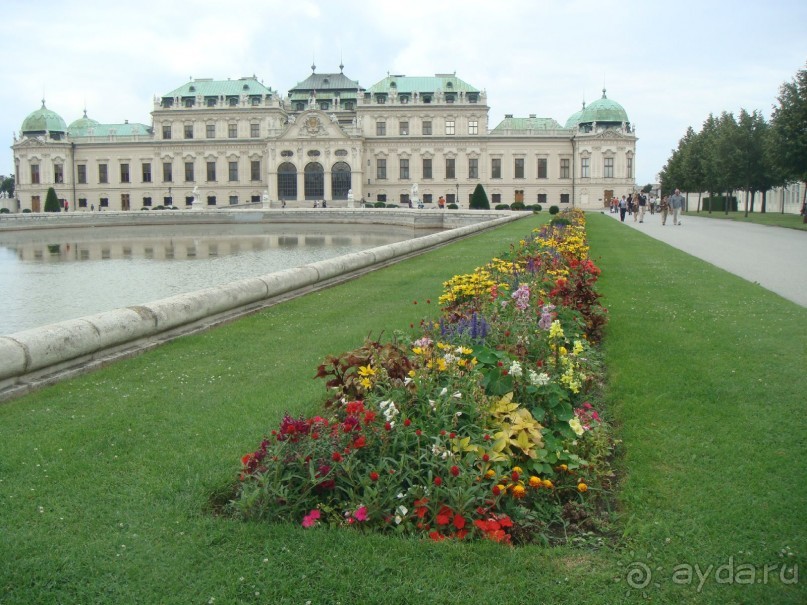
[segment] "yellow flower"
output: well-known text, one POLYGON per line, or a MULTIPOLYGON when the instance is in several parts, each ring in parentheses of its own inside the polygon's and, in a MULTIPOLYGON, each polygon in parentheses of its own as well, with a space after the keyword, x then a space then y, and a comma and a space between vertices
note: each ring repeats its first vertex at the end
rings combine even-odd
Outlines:
POLYGON ((542 486, 542 481, 539 477, 535 476, 531 476, 529 480, 529 483, 530 487, 538 489, 542 486))
POLYGON ((495 477, 495 472, 493 469, 489 469, 485 474, 485 477, 488 479, 495 477))
POLYGON ((577 486, 578 491, 582 493, 583 492, 587 491, 588 487, 584 482, 580 482, 577 486))
POLYGON ((522 469, 520 467, 516 466, 512 468, 512 471, 518 473, 519 475, 523 473, 522 469))
POLYGON ((377 373, 376 372, 372 367, 368 366, 360 366, 358 370, 358 374, 361 376, 366 377, 373 376, 377 373))
POLYGON ((521 499, 525 497, 526 491, 523 485, 519 484, 512 487, 512 493, 513 497, 517 499, 521 499))
POLYGON ((568 351, 567 350, 564 346, 560 346, 558 350, 560 355, 567 355, 568 351))
POLYGON ((409 377, 414 378, 416 375, 416 371, 414 370, 410 370, 408 373, 409 377))
POLYGON ((372 381, 368 378, 363 378, 360 382, 360 383, 365 389, 370 390, 372 387, 372 381))
POLYGON ((544 487, 551 489, 554 487, 552 481, 547 479, 544 479, 542 482, 544 487))

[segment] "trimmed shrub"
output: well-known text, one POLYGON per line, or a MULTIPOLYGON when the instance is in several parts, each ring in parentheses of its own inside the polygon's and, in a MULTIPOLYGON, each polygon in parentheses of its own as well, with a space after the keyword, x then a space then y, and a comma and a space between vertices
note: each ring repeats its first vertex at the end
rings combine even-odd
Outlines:
POLYGON ((32 212, 31 209, 26 208, 21 211, 24 213, 30 213, 32 212))
POLYGON ((10 210, 7 208, 0 208, 0 214, 6 214, 10 213, 10 210))
POLYGON ((716 196, 712 197, 704 197, 702 200, 702 211, 725 211, 727 200, 728 199, 729 211, 737 212, 738 208, 738 203, 737 198, 733 196, 726 198, 726 196, 716 196))
POLYGON ((469 209, 482 209, 486 210, 490 209, 489 201, 485 191, 481 183, 478 183, 475 188, 470 201, 469 209))
POLYGON ((517 201, 512 204, 511 205, 511 209, 515 211, 516 210, 521 211, 525 210, 525 205, 523 202, 517 201))
POLYGON ((446 205, 447 209, 455 210, 458 209, 458 205, 454 203, 453 203, 446 205))
POLYGON ((510 208, 511 207, 507 204, 497 204, 494 209, 497 210, 509 210, 510 208))
POLYGON ((44 209, 45 212, 61 212, 60 204, 56 193, 53 187, 49 187, 47 192, 45 204, 44 209))
POLYGON ((570 220, 566 218, 558 216, 554 216, 550 221, 550 225, 555 226, 566 226, 571 224, 570 220))
POLYGON ((558 206, 556 205, 552 205, 549 209, 549 213, 552 215, 558 214, 558 213, 560 210, 558 206))
POLYGON ((373 207, 378 208, 385 208, 387 203, 380 201, 373 203, 373 207))

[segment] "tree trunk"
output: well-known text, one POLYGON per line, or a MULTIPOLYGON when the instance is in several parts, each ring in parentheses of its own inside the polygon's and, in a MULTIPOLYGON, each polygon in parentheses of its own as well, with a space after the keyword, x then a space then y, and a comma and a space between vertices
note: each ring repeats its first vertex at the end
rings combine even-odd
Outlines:
POLYGON ((752 213, 754 212, 755 202, 755 195, 756 191, 752 189, 751 193, 750 208, 750 212, 752 213))
POLYGON ((767 195, 767 190, 766 190, 762 192, 761 208, 760 211, 762 214, 766 213, 767 195))
POLYGON ((749 192, 747 188, 746 187, 745 191, 744 211, 744 217, 748 218, 749 210, 749 192))
POLYGON ((697 212, 700 213, 701 209, 701 200, 702 192, 699 191, 698 196, 697 208, 697 212))
POLYGON ((730 192, 726 191, 724 203, 725 215, 728 215, 729 211, 729 193, 730 192))
POLYGON ((802 207, 803 223, 807 224, 807 206, 805 206, 807 203, 807 181, 805 181, 804 184, 805 185, 802 198, 802 207))

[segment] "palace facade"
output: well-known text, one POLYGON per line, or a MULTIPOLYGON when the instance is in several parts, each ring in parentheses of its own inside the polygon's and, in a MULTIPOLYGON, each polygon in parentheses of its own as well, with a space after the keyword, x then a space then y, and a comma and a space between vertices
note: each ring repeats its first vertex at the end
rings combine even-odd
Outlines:
POLYGON ((517 202, 589 209, 602 209, 605 200, 634 189, 636 134, 623 107, 605 95, 571 115, 563 125, 549 117, 507 115, 502 122, 490 128, 486 93, 451 73, 419 78, 390 74, 366 90, 343 73, 317 73, 314 65, 311 74, 283 96, 253 76, 229 80, 194 79, 154 100, 150 124, 130 123, 102 124, 85 115, 67 125, 61 116, 44 105, 26 117, 13 144, 18 210, 43 211, 47 189, 52 186, 69 210, 135 210, 158 207, 227 207, 267 201, 273 206, 310 206, 321 199, 334 206, 346 206, 349 200, 407 205, 415 191, 427 208, 440 198, 465 208, 476 185, 482 183, 492 206, 517 202))

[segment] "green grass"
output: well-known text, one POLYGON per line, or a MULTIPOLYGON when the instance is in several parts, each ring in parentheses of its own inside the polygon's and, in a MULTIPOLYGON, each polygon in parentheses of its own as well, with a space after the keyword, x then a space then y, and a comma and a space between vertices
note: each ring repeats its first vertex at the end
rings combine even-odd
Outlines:
POLYGON ((758 212, 750 213, 746 217, 743 210, 736 212, 714 211, 711 214, 704 211, 698 213, 690 212, 688 214, 699 217, 739 221, 771 226, 775 226, 801 230, 807 230, 807 223, 805 223, 802 216, 791 214, 784 214, 774 211, 769 211, 763 214, 758 212))
POLYGON ((807 549, 803 511, 807 508, 804 408, 807 310, 603 217, 589 218, 593 255, 604 271, 601 283, 610 315, 605 350, 609 371, 608 399, 623 442, 623 483, 619 498, 623 537, 601 550, 532 547, 513 549, 487 543, 464 545, 234 521, 208 512, 210 495, 227 487, 239 467, 239 460, 284 413, 311 413, 324 393, 322 383, 311 378, 323 356, 357 347, 365 336, 408 326, 436 309, 425 304, 440 294, 442 281, 484 263, 542 220, 535 216, 462 241, 336 287, 280 305, 210 332, 178 340, 151 352, 0 406, 0 603, 208 603, 338 603, 610 603, 652 601, 666 603, 800 603, 807 600, 804 584, 781 585, 778 566, 766 585, 717 584, 713 570, 701 588, 693 570, 692 585, 676 585, 671 578, 675 565, 736 565, 804 565, 807 549), (642 591, 626 585, 626 573, 638 564, 648 565, 655 577, 642 591), (780 551, 788 547, 794 556, 779 559, 780 551))

